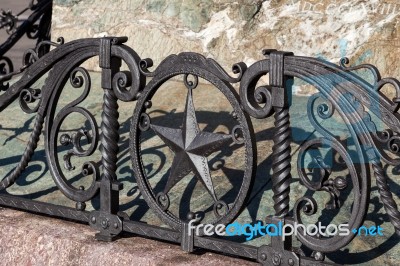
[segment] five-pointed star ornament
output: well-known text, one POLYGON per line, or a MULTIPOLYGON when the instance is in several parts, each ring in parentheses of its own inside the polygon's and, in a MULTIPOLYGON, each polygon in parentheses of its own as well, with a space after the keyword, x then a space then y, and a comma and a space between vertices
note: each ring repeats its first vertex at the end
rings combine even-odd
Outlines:
POLYGON ((164 191, 165 194, 189 173, 193 172, 198 179, 202 182, 215 201, 217 201, 209 169, 207 157, 214 152, 219 150, 225 144, 230 143, 232 139, 231 135, 200 131, 197 121, 193 102, 192 89, 188 89, 182 129, 169 128, 155 125, 151 125, 152 130, 164 141, 175 154, 168 179, 164 191))

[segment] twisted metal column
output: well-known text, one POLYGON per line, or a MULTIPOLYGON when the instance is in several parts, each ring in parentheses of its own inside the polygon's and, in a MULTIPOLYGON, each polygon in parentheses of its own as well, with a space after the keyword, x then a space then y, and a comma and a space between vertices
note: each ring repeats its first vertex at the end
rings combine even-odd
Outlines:
POLYGON ((272 86, 272 105, 275 111, 274 117, 275 131, 273 139, 274 143, 272 152, 273 160, 272 168, 273 172, 272 177, 272 185, 275 215, 279 217, 283 217, 287 215, 289 211, 289 198, 291 174, 291 148, 290 146, 291 138, 290 119, 289 110, 291 103, 291 85, 289 81, 294 81, 284 75, 284 60, 286 55, 293 55, 292 53, 276 51, 272 51, 269 55, 270 59, 270 86, 272 86))
POLYGON ((400 212, 398 211, 396 202, 394 200, 388 184, 387 182, 387 178, 384 172, 381 161, 377 157, 371 161, 372 167, 374 172, 379 193, 386 212, 387 213, 392 224, 395 228, 396 234, 400 236, 400 212))
MULTIPOLYGON (((273 156, 272 171, 272 185, 275 215, 271 217, 267 217, 267 223, 276 225, 281 224, 283 225, 287 223, 286 217, 289 211, 289 200, 291 176, 291 149, 290 145, 291 141, 291 134, 289 109, 291 105, 291 86, 294 79, 284 76, 284 64, 285 56, 294 54, 291 53, 271 50, 266 52, 270 60, 269 81, 272 92, 271 103, 275 110, 274 119, 275 131, 273 139, 272 158, 273 156)), ((292 250, 292 238, 289 236, 283 240, 279 237, 271 237, 271 246, 274 250, 269 252, 266 246, 259 247, 259 256, 258 261, 265 265, 281 265, 282 259, 286 258, 289 265, 299 265, 299 258, 292 250)))
POLYGON ((102 119, 101 126, 101 139, 100 149, 102 156, 102 174, 100 184, 100 210, 92 212, 91 219, 91 225, 101 232, 96 234, 96 240, 107 241, 111 241, 122 231, 122 221, 117 215, 119 208, 119 190, 122 188, 117 180, 117 165, 119 146, 118 148, 119 135, 118 131, 120 126, 118 122, 119 116, 117 98, 112 86, 112 77, 119 71, 121 64, 121 58, 111 57, 112 38, 104 38, 100 40, 99 64, 102 69, 102 88, 104 89, 102 119))
POLYGON ((272 185, 275 215, 281 217, 286 216, 289 211, 289 201, 290 185, 291 173, 290 175, 291 167, 291 146, 290 148, 291 136, 290 121, 289 108, 283 107, 285 108, 275 108, 275 116, 274 114, 275 122, 275 131, 273 140, 274 144, 272 150, 273 157, 272 170, 273 170, 272 185))
POLYGON ((119 127, 118 118, 119 118, 117 98, 112 90, 106 89, 104 91, 101 128, 101 142, 100 149, 102 156, 102 167, 103 171, 102 175, 101 184, 102 190, 106 193, 101 193, 100 201, 101 210, 113 213, 114 214, 119 211, 114 207, 118 208, 118 204, 112 204, 111 200, 113 196, 112 182, 117 180, 116 169, 117 171, 117 160, 119 135, 118 132, 119 127))
POLYGON ((118 132, 119 126, 118 118, 119 118, 117 98, 112 90, 105 89, 104 92, 103 103, 103 107, 101 127, 102 134, 101 135, 101 143, 100 150, 102 155, 103 177, 107 180, 116 180, 117 176, 116 177, 118 145, 119 136, 118 132))

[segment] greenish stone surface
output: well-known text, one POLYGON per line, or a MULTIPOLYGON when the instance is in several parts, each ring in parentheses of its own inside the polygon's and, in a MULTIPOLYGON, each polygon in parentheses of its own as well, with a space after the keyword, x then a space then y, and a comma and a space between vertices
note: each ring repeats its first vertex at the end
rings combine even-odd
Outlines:
MULTIPOLYGON (((55 0, 52 2, 56 5, 65 6, 72 6, 76 4, 77 4, 83 0, 55 0)), ((86 2, 94 2, 90 0, 89 0, 86 2)))
MULTIPOLYGON (((393 266, 398 255, 398 240, 380 201, 375 182, 372 181, 371 201, 365 223, 366 226, 378 225, 383 228, 384 236, 358 236, 347 246, 340 251, 327 255, 328 261, 347 264, 378 265, 387 264, 393 266)), ((252 119, 257 143, 257 172, 253 189, 250 194, 247 206, 235 221, 241 223, 254 223, 258 221, 264 221, 267 216, 274 215, 271 184, 273 118, 262 120, 252 119)), ((141 196, 131 167, 129 143, 130 120, 136 103, 119 102, 120 126, 119 156, 117 173, 119 181, 124 184, 124 188, 120 193, 120 210, 125 212, 133 219, 160 226, 166 226, 148 206, 141 196)), ((0 114, 0 177, 4 178, 17 164, 30 136, 35 115, 27 115, 22 112, 17 101, 0 114)), ((64 196, 55 185, 48 169, 42 134, 40 142, 32 162, 14 185, 7 189, 7 193, 70 207, 74 207, 75 203, 64 196)), ((210 85, 200 84, 193 94, 197 117, 201 130, 228 133, 234 122, 231 113, 233 109, 220 92, 210 85)), ((309 98, 294 96, 291 109, 292 143, 292 176, 290 205, 292 209, 297 199, 310 193, 299 181, 296 169, 299 146, 305 141, 319 136, 307 118, 307 103, 309 98)), ((182 82, 170 81, 162 86, 152 99, 153 105, 148 111, 154 124, 178 128, 182 121, 187 89, 182 82)), ((225 200, 236 196, 236 188, 240 185, 244 159, 243 148, 232 148, 232 152, 225 150, 213 154, 208 158, 217 195, 226 195, 225 200)), ((209 211, 213 201, 200 182, 189 174, 170 191, 170 211, 180 218, 185 218, 188 211, 207 210, 204 223, 213 219, 213 214, 209 211)), ((150 131, 143 134, 141 147, 144 166, 150 184, 157 191, 163 188, 174 155, 159 137, 150 131)), ((339 211, 323 210, 329 199, 328 193, 322 192, 311 193, 320 207, 315 215, 303 218, 306 223, 314 223, 318 221, 340 224, 348 221, 355 195, 349 187, 342 195, 342 206, 339 211)), ((63 169, 63 156, 70 147, 63 148, 59 147, 58 154, 64 174, 72 185, 88 187, 92 182, 91 177, 83 177, 80 173, 83 161, 100 161, 101 157, 99 151, 86 158, 72 157, 72 163, 76 168, 70 171, 63 169)), ((102 93, 99 73, 91 73, 92 81, 92 90, 88 97, 80 106, 88 109, 101 125, 102 93)), ((341 118, 335 113, 331 118, 321 122, 326 129, 348 143, 348 149, 354 160, 357 158, 346 127, 341 118)), ((61 128, 61 134, 67 133, 71 134, 80 129, 89 129, 83 116, 74 114, 67 118, 61 128)), ((57 106, 57 112, 67 104, 78 97, 82 91, 69 85, 64 88, 57 106)), ((269 237, 257 237, 249 242, 243 237, 226 237, 231 240, 258 246, 271 242, 269 237)), ((391 178, 390 185, 394 193, 399 193, 398 172, 397 168, 388 168, 387 171, 391 178)), ((328 148, 319 153, 329 165, 334 159, 328 148)), ((97 197, 87 203, 87 210, 97 209, 100 205, 97 197)), ((346 175, 345 168, 335 171, 335 176, 346 175)), ((310 164, 312 158, 308 158, 306 163, 310 164)), ((399 201, 397 195, 394 200, 399 201)), ((40 87, 41 82, 35 86, 40 87)))

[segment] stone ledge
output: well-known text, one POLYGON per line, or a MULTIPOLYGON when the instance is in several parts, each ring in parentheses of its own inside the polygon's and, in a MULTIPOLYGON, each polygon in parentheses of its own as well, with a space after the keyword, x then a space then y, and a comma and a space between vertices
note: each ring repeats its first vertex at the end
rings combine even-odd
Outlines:
POLYGON ((208 252, 198 255, 183 253, 178 245, 170 244, 138 237, 127 237, 121 238, 111 243, 99 242, 94 239, 95 232, 87 225, 79 224, 4 208, 0 208, 1 240, 0 248, 1 260, 0 264, 5 265, 119 265, 244 265, 256 265, 255 263, 208 252))

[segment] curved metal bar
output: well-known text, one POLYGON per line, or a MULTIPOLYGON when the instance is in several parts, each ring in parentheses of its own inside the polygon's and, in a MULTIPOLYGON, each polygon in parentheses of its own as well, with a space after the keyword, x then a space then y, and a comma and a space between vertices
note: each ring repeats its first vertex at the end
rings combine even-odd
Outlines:
MULTIPOLYGON (((48 104, 47 123, 46 127, 48 134, 46 150, 48 154, 49 164, 52 175, 57 185, 64 194, 69 198, 78 202, 83 202, 92 198, 97 192, 99 188, 98 180, 100 176, 94 176, 94 182, 88 190, 84 190, 69 185, 62 173, 60 165, 57 158, 55 149, 57 145, 55 135, 59 128, 61 122, 55 125, 53 119, 55 115, 56 105, 69 74, 75 67, 91 57, 99 54, 100 48, 95 46, 82 49, 81 51, 70 54, 68 62, 61 62, 55 66, 55 73, 63 73, 61 77, 52 78, 48 86, 48 97, 51 96, 44 105, 48 104)), ((111 55, 123 59, 127 64, 132 74, 134 81, 131 86, 132 95, 136 95, 141 90, 143 80, 140 76, 137 64, 139 59, 132 49, 122 45, 112 46, 111 55)), ((89 86, 82 95, 61 110, 60 115, 65 110, 72 109, 76 105, 84 100, 89 92, 89 86)), ((81 154, 74 154, 81 156, 87 156, 91 154, 97 146, 96 141, 98 133, 91 137, 94 138, 91 149, 81 154)), ((91 121, 95 121, 93 117, 84 114, 90 114, 85 111, 83 114, 91 121)), ((97 131, 97 125, 92 123, 92 129, 97 131)), ((116 153, 109 150, 105 153, 111 155, 116 153)), ((72 83, 75 77, 72 74, 72 83)), ((115 106, 109 107, 114 110, 115 106)), ((80 83, 79 79, 75 82, 80 83)), ((123 100, 127 100, 126 96, 123 100)), ((55 121, 59 120, 56 117, 55 121)))
MULTIPOLYGON (((365 150, 366 153, 375 170, 375 174, 380 183, 379 188, 382 201, 393 224, 398 232, 398 222, 400 214, 397 210, 397 206, 393 200, 389 189, 387 185, 383 185, 387 182, 382 176, 377 174, 382 172, 379 169, 379 165, 377 162, 377 156, 373 150, 365 150)), ((347 107, 346 117, 354 129, 357 137, 359 138, 365 147, 375 147, 376 152, 376 148, 370 134, 368 125, 364 121, 362 117, 347 99, 341 98, 341 108, 347 107), (347 102, 347 104, 343 103, 347 102)), ((340 84, 336 84, 337 87, 341 89, 341 93, 349 92, 358 92, 359 85, 357 81, 353 83, 346 83, 346 86, 340 84)), ((331 67, 332 71, 336 74, 334 79, 338 77, 342 76, 343 81, 355 81, 348 74, 341 72, 337 73, 335 67, 331 67)), ((307 67, 304 61, 296 65, 300 68, 304 64, 304 71, 311 68, 311 64, 307 67)), ((315 75, 327 74, 325 69, 321 69, 320 73, 312 73, 315 75)), ((363 205, 368 198, 362 192, 363 202, 362 200, 363 205)), ((390 108, 381 106, 383 112, 388 112, 390 108)), ((308 61, 312 62, 315 70, 315 59, 311 59, 308 61)), ((323 63, 319 63, 326 69, 327 64, 323 63)), ((297 72, 294 68, 293 70, 288 69, 288 72, 292 71, 297 72)), ((334 93, 333 89, 330 93, 331 97, 334 93)), ((319 245, 313 245, 316 249, 319 245)), ((358 152, 359 156, 363 153, 358 152)), ((336 249, 330 248, 332 251, 336 249)), ((338 80, 332 80, 334 82, 338 80)))
POLYGON ((15 44, 25 33, 28 34, 31 30, 34 24, 42 18, 43 18, 43 22, 41 19, 38 31, 42 32, 37 34, 38 42, 39 44, 42 40, 49 39, 49 26, 51 23, 47 20, 51 20, 52 4, 52 0, 40 0, 37 4, 32 6, 31 9, 33 12, 16 30, 4 43, 0 45, 0 57, 1 57, 12 48, 15 44), (47 27, 44 26, 47 24, 47 27))
MULTIPOLYGON (((32 84, 53 67, 43 87, 40 102, 33 112, 37 111, 37 123, 35 124, 31 139, 20 163, 11 175, 6 177, 1 184, 3 188, 7 187, 13 183, 27 165, 30 160, 37 143, 41 130, 41 126, 46 115, 48 117, 46 125, 47 137, 49 137, 55 129, 53 128, 55 107, 58 98, 73 68, 89 58, 99 54, 99 39, 86 39, 64 44, 38 60, 35 65, 27 69, 22 78, 18 81, 0 97, 1 109, 6 108, 18 95, 26 87, 32 84)), ((67 183, 60 173, 58 161, 54 161, 53 155, 48 154, 49 166, 57 185, 66 196, 73 200, 81 202, 88 200, 94 196, 98 190, 98 186, 94 183, 88 191, 74 188, 67 183)), ((132 49, 122 45, 117 45, 112 47, 112 55, 126 60, 128 66, 131 71, 133 81, 131 87, 132 94, 136 96, 143 85, 144 80, 140 75, 138 65, 139 59, 132 49)), ((66 106, 67 109, 81 102, 87 95, 88 91, 66 106)), ((54 146, 46 146, 46 152, 48 153, 56 147, 54 146)), ((54 138, 52 142, 49 138, 46 143, 52 143, 56 140, 54 138)), ((71 82, 79 82, 79 79, 71 82)), ((96 176, 94 180, 98 179, 96 176)))
MULTIPOLYGON (((355 141, 357 152, 361 162, 367 162, 364 158, 364 152, 356 140, 361 136, 359 132, 365 128, 357 125, 362 121, 354 107, 347 99, 342 99, 341 95, 343 91, 340 91, 340 86, 334 83, 336 76, 332 76, 334 80, 327 75, 326 68, 316 68, 314 63, 312 68, 304 62, 292 65, 287 61, 287 71, 289 75, 293 74, 294 76, 305 80, 319 88, 321 93, 334 105, 336 110, 341 114, 341 117, 345 122, 355 141), (310 69, 315 70, 310 73, 310 69)), ((354 188, 354 193, 355 205, 349 220, 349 225, 353 228, 359 227, 362 223, 366 213, 369 196, 369 186, 368 170, 365 165, 361 165, 361 184, 358 184, 358 179, 353 178, 354 170, 352 177, 354 188)), ((334 251, 348 244, 355 236, 350 235, 341 237, 338 236, 328 239, 319 239, 307 236, 301 237, 306 245, 315 250, 326 252, 334 251)), ((368 147, 368 142, 361 140, 364 146, 368 147)), ((347 164, 352 165, 351 159, 347 164)), ((348 153, 343 150, 342 154, 348 153)))
MULTIPOLYGON (((192 97, 190 91, 196 88, 198 78, 202 78, 208 81, 218 89, 227 99, 233 108, 236 115, 236 119, 240 125, 243 136, 243 140, 242 144, 245 148, 245 167, 243 175, 243 180, 237 195, 229 208, 227 203, 219 201, 217 196, 213 195, 212 190, 212 184, 207 185, 203 180, 208 190, 214 197, 215 203, 213 208, 217 218, 211 222, 215 224, 221 223, 226 224, 234 219, 244 206, 253 182, 254 172, 254 167, 256 158, 255 154, 256 148, 251 123, 249 118, 241 109, 239 103, 239 97, 233 88, 228 82, 229 78, 221 72, 214 61, 207 60, 204 56, 194 53, 182 53, 177 55, 172 55, 166 58, 151 74, 153 78, 142 92, 137 104, 132 118, 130 143, 131 157, 136 179, 144 198, 148 204, 159 216, 164 222, 176 230, 180 230, 185 221, 168 211, 169 204, 168 195, 169 187, 163 192, 156 195, 147 179, 143 169, 143 164, 140 151, 140 138, 141 130, 145 131, 151 129, 156 132, 164 131, 167 132, 180 132, 179 129, 165 129, 152 124, 146 113, 148 103, 160 87, 164 83, 173 77, 179 75, 184 75, 184 83, 189 91, 186 105, 189 109, 185 111, 185 115, 191 116, 185 119, 185 123, 189 123, 189 128, 193 127, 195 116, 195 112, 194 107, 191 107, 192 97), (195 77, 193 82, 188 80, 188 75, 195 77), (146 118, 145 122, 142 118, 146 118)), ((211 146, 211 150, 219 147, 219 143, 232 140, 231 135, 218 135, 219 140, 214 142, 211 146)), ((209 138, 218 137, 209 132, 200 133, 209 137, 204 139, 205 142, 209 141, 209 138)), ((184 168, 177 170, 183 172, 182 178, 191 171, 183 167, 184 168)), ((204 159, 211 153, 206 150, 201 150, 204 159)), ((178 138, 175 133, 169 137, 178 138)), ((203 229, 199 229, 202 235, 203 229)), ((147 65, 150 61, 146 59, 147 65)))
MULTIPOLYGON (((378 145, 387 144, 387 151, 396 155, 400 150, 400 117, 398 112, 400 101, 400 82, 394 79, 381 79, 379 72, 375 67, 368 65, 346 68, 342 60, 342 67, 313 58, 294 56, 286 52, 266 51, 267 59, 259 61, 248 67, 243 63, 235 64, 232 69, 236 77, 231 76, 215 61, 198 54, 189 52, 167 56, 152 73, 148 70, 153 64, 151 59, 141 60, 135 51, 123 44, 127 38, 82 39, 59 45, 53 50, 42 56, 40 52, 44 46, 39 46, 26 54, 26 62, 34 62, 32 66, 27 67, 21 79, 8 88, 0 97, 0 111, 4 110, 15 100, 19 99, 22 110, 36 114, 35 124, 27 146, 17 167, 0 182, 0 190, 9 187, 27 166, 37 145, 44 123, 46 132, 45 146, 49 169, 57 186, 66 197, 77 202, 76 208, 83 212, 86 202, 100 193, 100 210, 93 211, 85 220, 100 232, 96 238, 109 241, 123 230, 138 231, 145 227, 140 225, 129 227, 126 216, 118 212, 118 191, 121 187, 117 181, 118 137, 118 100, 127 101, 138 100, 132 117, 130 147, 131 157, 136 179, 141 192, 148 204, 172 230, 150 229, 157 237, 181 242, 184 249, 189 251, 206 238, 187 235, 190 221, 198 222, 202 216, 189 212, 185 221, 168 209, 174 199, 167 194, 186 175, 192 172, 198 177, 213 200, 208 209, 215 213, 213 223, 229 223, 239 214, 249 196, 256 167, 256 148, 250 116, 260 119, 275 115, 275 130, 273 152, 273 184, 275 216, 271 218, 273 223, 280 221, 287 223, 294 221, 302 223, 302 212, 306 215, 316 215, 318 202, 312 196, 304 196, 295 203, 292 220, 289 216, 290 172, 290 102, 286 78, 298 78, 315 87, 320 92, 309 98, 307 110, 310 123, 322 137, 307 140, 301 144, 297 164, 297 173, 303 185, 313 193, 318 191, 328 193, 331 200, 325 209, 339 209, 341 204, 341 194, 351 180, 354 200, 348 223, 351 228, 358 228, 365 220, 370 194, 370 163, 374 172, 382 202, 397 233, 400 234, 400 213, 390 191, 381 161, 394 165, 399 164, 400 159, 391 157, 378 145), (199 78, 207 80, 225 96, 234 110, 233 116, 235 124, 228 134, 201 131, 197 123, 192 90, 199 90, 199 78), (224 146, 232 143, 245 149, 243 179, 234 201, 230 202, 220 197, 212 183, 207 157, 224 146), (154 124, 151 117, 152 98, 164 83, 177 75, 182 75, 186 97, 184 120, 181 126, 167 128, 154 124), (150 131, 159 136, 178 158, 170 171, 166 185, 161 192, 155 191, 146 176, 141 154, 141 134, 145 131, 150 131), (92 89, 89 72, 79 66, 88 59, 98 55, 102 74, 101 84, 104 92, 101 132, 93 114, 79 105, 86 99, 92 89), (306 175, 305 158, 310 149, 320 149, 328 146, 342 159, 348 175, 333 177, 334 171, 318 156, 314 158, 318 169, 318 179, 311 179, 306 175), (62 172, 75 168, 71 160, 72 156, 89 157, 98 149, 100 139, 101 163, 88 160, 83 162, 80 176, 92 176, 92 183, 87 189, 73 187, 62 172), (351 136, 360 164, 354 163, 346 146, 324 127, 320 121, 332 118, 334 114, 340 116, 351 136), (59 136, 62 123, 71 113, 78 113, 86 119, 90 128, 80 129, 70 135, 66 133, 59 136), (84 91, 75 99, 58 110, 57 105, 68 80, 74 88, 80 88, 84 91), (365 67, 373 72, 374 80, 373 85, 351 72, 365 67), (397 96, 391 101, 379 90, 386 85, 392 85, 397 96), (388 128, 379 133, 370 114, 376 114, 388 128), (29 87, 48 72, 50 73, 40 91, 29 87), (58 145, 71 146, 65 150, 63 162, 59 162, 58 145), (260 77, 270 75, 270 84, 257 87, 260 77), (231 83, 240 81, 240 92, 238 96, 231 83), (127 64, 128 70, 120 72, 121 60, 127 64), (146 85, 145 76, 153 78, 146 85), (88 142, 86 146, 81 143, 85 138, 88 142), (103 171, 100 177, 100 165, 103 171)), ((291 265, 299 264, 300 257, 293 252, 288 242, 273 239, 270 246, 263 246, 243 255, 254 258, 263 263, 278 263, 282 257, 291 265)), ((298 238, 303 244, 314 250, 314 260, 323 260, 323 252, 331 252, 340 249, 352 241, 355 235, 324 237, 315 237, 302 234, 301 229, 298 238)), ((223 243, 211 239, 206 243, 223 243)), ((242 254, 235 246, 234 254, 242 254)), ((232 247, 227 240, 224 245, 232 247)))
POLYGON ((219 78, 229 83, 234 83, 239 82, 242 78, 247 69, 247 65, 242 62, 237 63, 232 66, 233 73, 239 75, 236 77, 231 77, 214 59, 207 58, 202 55, 196 53, 188 52, 184 52, 177 55, 171 55, 166 58, 162 61, 154 72, 149 72, 148 68, 154 65, 152 59, 145 59, 140 62, 140 67, 141 73, 147 76, 152 77, 163 69, 166 69, 166 65, 171 65, 175 62, 182 64, 182 67, 188 67, 193 64, 200 66, 203 68, 207 69, 219 78))

